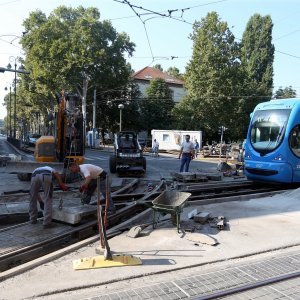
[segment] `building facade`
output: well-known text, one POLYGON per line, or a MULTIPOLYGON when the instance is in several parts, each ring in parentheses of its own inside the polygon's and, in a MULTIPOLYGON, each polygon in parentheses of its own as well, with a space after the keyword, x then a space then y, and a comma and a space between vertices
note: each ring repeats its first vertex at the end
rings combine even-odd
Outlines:
POLYGON ((150 81, 158 78, 162 78, 167 84, 173 94, 173 99, 175 103, 179 103, 183 97, 187 95, 187 93, 185 89, 184 88, 184 83, 182 80, 175 78, 164 72, 163 72, 156 68, 150 67, 146 67, 141 70, 133 74, 133 76, 134 82, 138 84, 140 92, 141 92, 144 97, 146 96, 146 90, 148 86, 149 88, 150 82, 150 81))

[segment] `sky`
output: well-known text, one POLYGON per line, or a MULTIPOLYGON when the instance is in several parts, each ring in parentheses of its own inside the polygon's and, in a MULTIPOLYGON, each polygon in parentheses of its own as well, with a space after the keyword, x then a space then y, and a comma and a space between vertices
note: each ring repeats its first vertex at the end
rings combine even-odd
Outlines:
MULTIPOLYGON (((221 21, 227 22, 230 29, 238 41, 241 39, 250 17, 257 13, 263 16, 270 15, 274 24, 273 31, 273 43, 275 47, 274 72, 274 90, 291 86, 300 98, 300 85, 298 71, 300 67, 300 26, 299 22, 300 12, 299 0, 97 0, 73 1, 57 0, 46 1, 34 0, 0 0, 0 67, 5 67, 10 63, 14 67, 16 57, 22 57, 23 53, 18 41, 24 30, 22 24, 32 11, 39 9, 48 16, 57 7, 61 5, 75 8, 79 6, 99 8, 100 14, 100 21, 110 20, 114 28, 119 32, 126 32, 132 41, 136 45, 133 57, 126 57, 131 64, 133 69, 137 71, 147 66, 153 66, 159 63, 165 71, 170 67, 177 67, 182 73, 191 58, 193 45, 188 36, 193 33, 192 25, 195 20, 199 21, 212 11, 216 11, 221 21), (167 17, 171 10, 171 18, 162 16, 164 13, 167 17)), ((9 88, 14 78, 14 72, 0 73, 0 119, 3 119, 7 112, 3 100, 6 93, 5 87, 9 88)))

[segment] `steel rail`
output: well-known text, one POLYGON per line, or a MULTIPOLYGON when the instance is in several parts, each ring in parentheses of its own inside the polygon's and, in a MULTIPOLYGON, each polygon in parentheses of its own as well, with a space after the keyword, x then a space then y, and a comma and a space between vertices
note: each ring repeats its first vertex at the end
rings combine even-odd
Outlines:
MULTIPOLYGON (((18 248, 12 251, 7 251, 7 253, 0 254, 0 271, 4 269, 3 264, 7 268, 11 266, 17 265, 26 261, 26 253, 30 253, 30 257, 27 261, 34 258, 37 254, 32 253, 39 252, 38 256, 44 255, 51 247, 51 251, 55 251, 59 245, 60 248, 65 245, 69 245, 81 239, 91 236, 96 233, 97 226, 97 222, 95 219, 91 221, 87 220, 74 228, 69 225, 63 225, 68 227, 64 232, 56 235, 44 240, 28 246, 18 248), (39 251, 34 250, 39 248, 39 251)), ((198 202, 197 204, 201 205, 218 202, 229 201, 235 201, 237 197, 241 195, 252 196, 256 194, 274 193, 281 192, 281 190, 274 191, 276 187, 272 188, 257 189, 253 190, 249 188, 252 185, 248 183, 246 185, 242 184, 243 185, 234 184, 234 189, 242 189, 237 191, 232 191, 233 186, 223 185, 222 199, 216 197, 220 197, 220 193, 212 194, 193 195, 195 191, 192 191, 192 195, 188 201, 188 205, 198 202), (228 189, 228 192, 224 193, 224 189, 228 189), (247 188, 246 191, 242 188, 247 188)), ((144 195, 138 202, 132 202, 132 194, 126 194, 131 198, 126 201, 119 194, 120 201, 116 201, 118 202, 117 206, 123 206, 123 208, 117 210, 116 214, 109 217, 108 224, 109 228, 120 223, 123 219, 128 219, 134 215, 145 210, 147 206, 142 205, 142 202, 151 204, 151 201, 158 195, 164 184, 163 180, 158 186, 149 193, 144 195)), ((10 229, 8 228, 0 230, 0 237, 2 232, 6 232, 10 229)), ((209 187, 202 188, 203 193, 205 189, 209 191, 209 187)), ((120 232, 120 228, 116 231, 120 232)))
MULTIPOLYGON (((14 267, 44 255, 61 248, 65 247, 85 238, 95 235, 97 231, 97 219, 90 220, 92 221, 87 220, 86 222, 75 227, 64 224, 60 224, 68 229, 62 233, 58 233, 54 235, 50 233, 50 237, 45 236, 45 239, 32 244, 13 248, 15 249, 9 249, 0 255, 0 272, 14 267)), ((115 235, 114 231, 112 226, 117 225, 124 219, 128 220, 134 215, 146 209, 144 206, 135 202, 136 203, 126 203, 123 208, 117 210, 116 214, 112 215, 108 217, 108 229, 111 228, 113 233, 107 236, 109 237, 115 235)), ((142 199, 146 201, 154 197, 158 190, 162 188, 163 182, 161 182, 153 191, 145 195, 142 199)), ((28 225, 27 223, 5 228, 0 231, 0 234, 28 225)), ((126 229, 117 229, 116 232, 120 232, 126 229)))
POLYGON ((197 300, 206 300, 219 299, 228 296, 251 290, 257 288, 270 285, 279 282, 293 279, 299 277, 300 277, 300 271, 296 272, 282 275, 267 279, 258 281, 257 282, 232 288, 225 290, 219 291, 211 294, 194 297, 190 299, 197 300))

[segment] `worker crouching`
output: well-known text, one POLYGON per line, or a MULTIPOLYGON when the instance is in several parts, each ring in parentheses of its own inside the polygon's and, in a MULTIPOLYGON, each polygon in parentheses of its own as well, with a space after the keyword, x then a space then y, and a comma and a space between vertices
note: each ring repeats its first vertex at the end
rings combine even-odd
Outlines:
POLYGON ((37 222, 38 213, 37 202, 39 202, 41 207, 43 210, 44 219, 43 217, 43 227, 46 228, 51 227, 52 218, 53 196, 53 182, 55 178, 58 182, 60 187, 63 191, 67 191, 68 187, 63 183, 61 175, 57 171, 52 168, 48 166, 44 166, 36 169, 32 173, 30 189, 29 194, 30 194, 29 215, 31 224, 36 224, 37 222), (40 196, 39 193, 41 186, 43 189, 44 195, 43 200, 40 196))
POLYGON ((106 182, 108 175, 101 167, 91 164, 83 164, 79 165, 72 161, 69 165, 69 170, 73 173, 80 173, 84 180, 82 184, 79 189, 82 195, 81 199, 83 204, 90 204, 91 198, 95 191, 97 187, 97 178, 100 177, 100 191, 104 196, 104 200, 107 191, 108 201, 108 205, 107 210, 109 215, 115 213, 116 209, 108 189, 106 182))

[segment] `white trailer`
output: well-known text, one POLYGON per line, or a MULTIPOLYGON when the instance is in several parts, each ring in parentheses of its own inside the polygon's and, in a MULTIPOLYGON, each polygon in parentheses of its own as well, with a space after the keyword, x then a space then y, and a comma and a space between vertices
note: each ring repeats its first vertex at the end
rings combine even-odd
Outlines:
POLYGON ((180 150, 182 142, 185 141, 185 137, 186 135, 190 135, 190 140, 193 142, 198 141, 201 150, 202 146, 202 132, 200 131, 194 131, 172 130, 159 130, 153 129, 152 131, 151 129, 152 140, 152 144, 155 138, 158 143, 159 143, 159 149, 162 150, 180 150))

